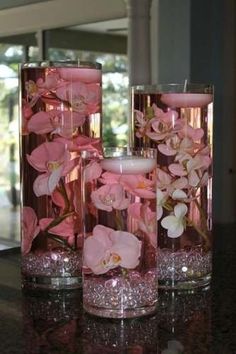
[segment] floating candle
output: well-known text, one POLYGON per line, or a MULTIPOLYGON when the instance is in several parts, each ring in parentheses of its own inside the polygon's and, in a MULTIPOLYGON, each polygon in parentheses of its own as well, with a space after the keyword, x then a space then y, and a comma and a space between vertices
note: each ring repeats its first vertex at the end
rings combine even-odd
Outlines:
POLYGON ((68 81, 81 81, 85 83, 97 83, 101 81, 101 70, 94 69, 80 68, 70 68, 66 67, 68 68, 58 68, 58 72, 61 78, 68 81))
POLYGON ((180 107, 184 108, 191 107, 202 107, 207 105, 213 101, 213 96, 212 94, 188 93, 169 93, 165 94, 162 94, 161 99, 162 102, 171 107, 180 107))
POLYGON ((155 167, 156 165, 156 160, 153 158, 134 157, 133 155, 132 157, 126 156, 128 157, 116 158, 107 158, 102 160, 101 162, 101 166, 103 169, 113 173, 120 174, 142 174, 151 172, 155 167))

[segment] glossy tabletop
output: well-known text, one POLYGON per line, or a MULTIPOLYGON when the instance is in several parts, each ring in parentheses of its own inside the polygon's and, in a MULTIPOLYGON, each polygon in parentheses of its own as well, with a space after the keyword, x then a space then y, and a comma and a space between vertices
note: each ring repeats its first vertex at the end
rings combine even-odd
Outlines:
POLYGON ((125 320, 107 320, 91 316, 83 312, 81 291, 59 292, 39 292, 28 294, 21 292, 20 267, 20 249, 13 249, 0 252, 0 354, 8 354, 55 354, 79 353, 90 354, 124 353, 133 354, 150 354, 154 353, 167 354, 236 354, 236 225, 228 225, 215 227, 214 234, 213 274, 211 287, 192 292, 160 292, 157 312, 154 316, 125 320))

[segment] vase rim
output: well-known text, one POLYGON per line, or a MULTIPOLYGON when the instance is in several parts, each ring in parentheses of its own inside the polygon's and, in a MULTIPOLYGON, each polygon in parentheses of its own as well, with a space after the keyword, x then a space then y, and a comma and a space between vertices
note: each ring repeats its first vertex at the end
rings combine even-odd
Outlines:
POLYGON ((54 61, 49 60, 46 60, 42 61, 34 61, 24 62, 20 64, 21 69, 36 68, 46 68, 50 67, 67 68, 85 68, 101 70, 102 66, 101 63, 89 61, 75 60, 58 60, 54 61))
POLYGON ((131 86, 132 93, 133 92, 154 93, 186 93, 202 93, 213 94, 214 87, 213 84, 201 83, 196 83, 186 82, 184 83, 166 83, 145 85, 137 85, 131 86))

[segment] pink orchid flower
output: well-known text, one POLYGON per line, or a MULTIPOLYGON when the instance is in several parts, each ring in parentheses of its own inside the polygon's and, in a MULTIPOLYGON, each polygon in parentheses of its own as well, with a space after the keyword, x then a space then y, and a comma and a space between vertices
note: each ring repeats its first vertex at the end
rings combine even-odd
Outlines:
POLYGON ((176 155, 175 160, 183 160, 191 156, 192 153, 193 155, 196 148, 196 144, 194 144, 193 140, 187 137, 180 139, 178 135, 176 134, 175 134, 171 137, 167 138, 163 144, 159 144, 158 146, 158 150, 163 154, 167 156, 172 156, 176 155))
MULTIPOLYGON (((48 233, 54 234, 62 237, 69 238, 74 238, 74 222, 72 217, 67 217, 66 219, 62 220, 59 224, 48 229, 48 233)), ((50 224, 54 219, 52 218, 43 218, 39 220, 39 223, 40 229, 44 231, 50 224)))
POLYGON ((150 131, 150 119, 145 119, 144 115, 141 111, 135 110, 134 110, 136 121, 137 130, 136 135, 139 138, 143 137, 148 132, 146 131, 150 131))
MULTIPOLYGON (((83 240, 82 235, 75 236, 76 230, 76 224, 73 216, 70 216, 63 220, 57 225, 49 228, 47 231, 48 233, 59 236, 64 238, 70 246, 75 246, 75 242, 76 240, 76 245, 78 248, 82 248, 83 242, 83 240)), ((41 230, 43 231, 56 219, 50 218, 43 218, 39 220, 39 225, 41 230)))
POLYGON ((172 178, 172 176, 166 172, 160 169, 157 169, 157 187, 161 190, 166 190, 170 194, 176 189, 182 189, 187 187, 188 183, 188 181, 186 177, 177 178, 177 179, 172 178))
POLYGON ((102 148, 101 147, 101 139, 99 138, 95 138, 89 137, 82 135, 78 135, 77 137, 73 139, 73 146, 71 150, 74 151, 80 151, 84 150, 94 152, 101 152, 102 148))
POLYGON ((33 98, 39 98, 40 96, 39 90, 36 84, 33 80, 30 80, 26 82, 25 87, 27 94, 28 97, 32 99, 33 98))
POLYGON ((100 180, 101 183, 106 184, 110 184, 119 183, 120 181, 120 177, 122 176, 111 172, 104 172, 101 177, 100 180))
POLYGON ((141 203, 134 203, 129 205, 128 210, 128 215, 131 220, 130 221, 131 226, 132 230, 134 226, 133 224, 135 219, 137 225, 137 229, 139 229, 145 233, 148 237, 153 247, 157 246, 156 222, 156 212, 153 212, 148 205, 148 203, 143 204, 141 203))
POLYGON ((183 203, 178 203, 174 208, 174 210, 173 215, 171 215, 164 217, 161 221, 161 223, 162 227, 168 230, 167 235, 171 238, 176 238, 182 235, 185 228, 186 221, 185 220, 185 216, 188 210, 187 206, 183 203))
POLYGON ((38 222, 36 214, 34 210, 30 207, 23 207, 22 212, 22 242, 21 244, 22 254, 25 255, 30 252, 31 247, 33 241, 40 231, 40 227, 38 226, 38 222))
POLYGON ((116 231, 102 225, 97 225, 93 230, 93 235, 86 238, 84 242, 83 257, 83 266, 90 269, 95 274, 104 274, 110 270, 120 266, 121 267, 129 269, 133 269, 138 266, 141 252, 142 243, 132 233, 121 231, 116 231))
POLYGON ((181 129, 178 133, 181 139, 186 137, 192 139, 193 141, 197 141, 201 140, 204 134, 204 130, 201 128, 194 128, 188 124, 185 124, 182 130, 181 129))
POLYGON ((61 212, 60 215, 64 213, 65 209, 69 207, 70 210, 74 208, 74 210, 78 213, 80 213, 81 192, 81 188, 79 179, 75 179, 75 180, 68 183, 64 183, 64 187, 61 191, 61 187, 54 190, 51 195, 53 203, 60 208, 61 208, 61 212), (66 204, 68 203, 69 205, 66 204))
POLYGON ((105 210, 109 212, 111 212, 113 209, 122 210, 127 208, 129 204, 129 199, 125 197, 125 192, 123 188, 120 184, 107 184, 92 192, 91 195, 91 199, 96 208, 101 210, 105 210))
POLYGON ((49 195, 53 192, 57 185, 61 177, 69 173, 75 166, 75 160, 70 161, 70 153, 66 149, 65 145, 58 142, 45 142, 32 151, 31 155, 27 155, 27 159, 30 165, 38 171, 44 173, 38 176, 35 180, 33 186, 34 193, 38 196, 45 195, 49 195))
POLYGON ((169 168, 170 172, 177 176, 188 176, 188 182, 190 186, 196 187, 199 183, 202 177, 204 171, 210 166, 211 162, 211 158, 208 156, 199 154, 194 157, 187 160, 183 161, 185 163, 176 163, 169 165, 169 168))
POLYGON ((120 179, 119 180, 120 184, 122 184, 125 190, 126 190, 132 194, 141 198, 152 199, 156 198, 156 193, 154 192, 154 188, 155 182, 142 176, 143 175, 121 175, 120 179))
POLYGON ((101 139, 99 138, 91 138, 83 135, 79 135, 71 139, 67 139, 63 137, 58 137, 54 138, 54 142, 58 142, 63 144, 67 146, 67 149, 71 152, 91 151, 92 152, 101 152, 102 148, 101 147, 101 139))
POLYGON ((155 116, 150 122, 151 122, 151 126, 153 130, 153 132, 147 132, 147 136, 153 140, 158 141, 162 140, 171 136, 175 133, 182 129, 182 128, 184 124, 183 120, 179 119, 177 119, 179 114, 175 111, 170 110, 166 112, 165 112, 159 108, 154 104, 153 103, 153 108, 155 116))
POLYGON ((53 134, 57 134, 63 137, 67 138, 71 138, 76 128, 83 125, 86 117, 82 114, 76 112, 66 111, 51 110, 46 112, 42 111, 37 113, 32 116, 28 124, 28 128, 29 132, 33 132, 40 135, 49 133, 53 134))
POLYGON ((81 82, 73 82, 58 88, 56 92, 57 97, 64 101, 70 102, 71 107, 74 111, 79 112, 85 114, 92 114, 98 111, 101 99, 101 89, 99 85, 95 84, 84 84, 81 82))
POLYGON ((38 89, 41 89, 42 92, 55 89, 58 86, 60 79, 58 72, 52 71, 54 72, 50 71, 46 74, 45 81, 43 78, 39 78, 36 82, 36 87, 37 85, 38 89))
POLYGON ((30 104, 25 100, 23 98, 22 103, 22 112, 21 116, 22 120, 21 127, 22 125, 21 134, 24 135, 28 135, 29 132, 28 127, 28 123, 30 119, 33 114, 33 111, 30 104))
POLYGON ((91 161, 84 169, 84 179, 85 183, 87 183, 99 178, 102 172, 102 168, 101 168, 100 164, 95 161, 91 161))

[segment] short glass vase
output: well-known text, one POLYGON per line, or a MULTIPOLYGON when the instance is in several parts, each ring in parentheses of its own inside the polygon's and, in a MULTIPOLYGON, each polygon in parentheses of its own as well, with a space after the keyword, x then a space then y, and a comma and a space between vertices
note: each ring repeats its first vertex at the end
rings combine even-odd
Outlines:
POLYGON ((105 148, 103 156, 86 152, 82 155, 83 159, 83 172, 82 176, 83 184, 84 239, 83 258, 83 306, 86 311, 97 316, 112 318, 129 318, 143 316, 155 312, 157 304, 157 290, 156 261, 157 242, 156 233, 156 149, 105 148))

